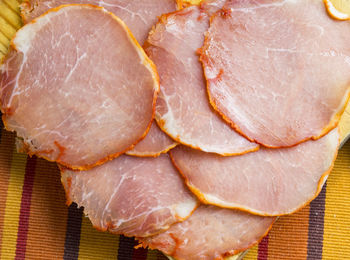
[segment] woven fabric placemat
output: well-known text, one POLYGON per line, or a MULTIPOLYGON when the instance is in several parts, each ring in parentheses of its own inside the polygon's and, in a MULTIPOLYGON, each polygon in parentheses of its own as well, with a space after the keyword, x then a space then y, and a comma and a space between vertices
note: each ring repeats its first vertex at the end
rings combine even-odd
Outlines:
MULTIPOLYGON (((59 172, 55 164, 35 157, 30 158, 23 154, 16 153, 13 134, 2 129, 0 144, 0 259, 166 259, 163 255, 157 251, 141 249, 134 249, 136 243, 133 239, 100 232, 93 229, 89 221, 74 204, 69 207, 65 206, 65 195, 60 180, 59 172)), ((244 259, 343 259, 350 259, 350 143, 346 143, 340 151, 334 169, 320 195, 308 206, 293 215, 282 217, 278 220, 267 237, 263 239, 261 243, 250 250, 244 259)))

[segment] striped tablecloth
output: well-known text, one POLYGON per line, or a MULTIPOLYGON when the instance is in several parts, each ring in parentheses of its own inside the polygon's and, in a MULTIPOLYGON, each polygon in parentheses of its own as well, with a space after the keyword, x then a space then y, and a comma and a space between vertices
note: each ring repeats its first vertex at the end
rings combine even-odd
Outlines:
MULTIPOLYGON (((92 228, 88 219, 83 217, 82 210, 73 205, 68 208, 65 204, 65 195, 61 185, 59 172, 55 164, 35 157, 30 158, 23 154, 16 153, 14 143, 14 135, 2 129, 0 144, 0 259, 166 259, 159 252, 133 248, 136 244, 133 239, 96 231, 92 228)), ((350 142, 341 149, 333 171, 320 195, 308 206, 296 214, 280 218, 269 234, 260 244, 249 251, 245 259, 350 259, 350 142)))
MULTIPOLYGON (((84 217, 81 209, 77 209, 74 204, 69 207, 65 206, 65 195, 61 185, 59 172, 55 164, 35 157, 30 158, 23 154, 16 153, 13 134, 5 131, 1 125, 0 156, 0 259, 150 259, 167 259, 162 254, 154 250, 134 249, 136 243, 133 239, 99 232, 93 229, 88 219, 84 217)), ((268 236, 263 239, 261 243, 249 251, 244 259, 279 259, 350 259, 350 142, 340 150, 334 169, 320 195, 308 206, 297 213, 290 216, 281 217, 274 226, 268 236)), ((18 2, 14 0, 0 0, 0 56, 6 53, 9 39, 22 24, 18 16, 18 2)), ((350 113, 346 112, 342 119, 341 128, 343 137, 349 133, 350 125, 350 113)))

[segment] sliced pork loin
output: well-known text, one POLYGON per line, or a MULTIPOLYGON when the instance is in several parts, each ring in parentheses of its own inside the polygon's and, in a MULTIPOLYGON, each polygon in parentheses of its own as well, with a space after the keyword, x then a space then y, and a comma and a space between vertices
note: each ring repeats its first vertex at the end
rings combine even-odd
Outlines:
POLYGON ((149 59, 121 20, 102 8, 85 5, 73 5, 53 9, 43 16, 28 24, 18 31, 12 43, 12 48, 0 70, 0 96, 4 122, 7 130, 16 131, 18 136, 23 139, 24 146, 29 154, 33 154, 75 169, 86 169, 102 163, 123 153, 145 136, 152 122, 156 97, 159 87, 158 77, 154 64, 149 59))
POLYGON ((62 182, 66 191, 68 203, 75 202, 80 206, 84 207, 84 211, 88 216, 94 226, 98 229, 128 236, 138 236, 145 237, 168 229, 171 224, 184 220, 189 217, 198 205, 197 201, 188 190, 183 183, 183 181, 172 164, 167 154, 163 154, 156 158, 140 158, 123 155, 109 162, 88 171, 75 172, 64 169, 62 171, 62 182))
POLYGON ((154 157, 158 156, 162 153, 165 153, 176 146, 178 143, 173 140, 160 129, 154 121, 146 137, 141 141, 131 150, 129 150, 126 154, 134 156, 143 157, 150 157, 150 156, 154 157))
POLYGON ((29 0, 23 2, 21 5, 21 11, 22 17, 25 22, 29 22, 35 18, 41 15, 50 9, 61 5, 72 4, 90 4, 100 6, 113 13, 123 20, 130 29, 137 40, 142 44, 145 40, 152 27, 157 21, 157 17, 165 13, 176 11, 176 4, 175 0, 29 0))
MULTIPOLYGON (((202 12, 206 14, 206 16, 210 16, 214 14, 216 12, 222 9, 222 8, 225 4, 227 0, 204 0, 202 1, 201 1, 200 5, 199 5, 202 11, 202 12)), ((209 28, 209 25, 208 26, 209 28)))
POLYGON ((350 21, 341 22, 331 18, 327 13, 322 0, 259 0, 255 1, 237 0, 228 0, 222 12, 218 12, 212 19, 201 54, 201 60, 203 64, 211 103, 214 107, 232 127, 250 139, 269 147, 289 147, 309 139, 318 139, 336 126, 348 100, 350 81, 350 21))
POLYGON ((207 96, 203 71, 196 52, 202 45, 204 40, 204 33, 209 27, 209 15, 204 11, 208 9, 212 13, 215 7, 218 8, 224 3, 212 1, 210 6, 205 3, 201 6, 192 6, 170 14, 163 15, 151 33, 145 45, 145 51, 156 64, 160 78, 160 93, 158 97, 156 109, 156 119, 162 129, 174 139, 181 143, 206 152, 213 152, 224 155, 241 154, 258 149, 258 145, 249 141, 231 129, 211 108, 207 96))
POLYGON ((201 205, 193 214, 190 218, 181 223, 174 224, 170 229, 163 233, 147 238, 139 239, 142 244, 151 248, 160 250, 164 253, 178 259, 191 259, 195 260, 199 259, 203 260, 222 259, 227 256, 233 255, 245 250, 257 243, 266 235, 275 220, 275 217, 261 217, 238 211, 219 208, 218 207, 201 205))
POLYGON ((239 209, 261 215, 280 215, 292 213, 304 206, 318 195, 332 168, 336 157, 339 144, 339 136, 338 129, 334 129, 327 135, 316 141, 309 141, 290 148, 273 149, 263 148, 256 152, 238 156, 224 157, 191 149, 183 146, 177 147, 171 151, 172 160, 184 177, 188 186, 198 197, 203 202, 223 207, 239 209))

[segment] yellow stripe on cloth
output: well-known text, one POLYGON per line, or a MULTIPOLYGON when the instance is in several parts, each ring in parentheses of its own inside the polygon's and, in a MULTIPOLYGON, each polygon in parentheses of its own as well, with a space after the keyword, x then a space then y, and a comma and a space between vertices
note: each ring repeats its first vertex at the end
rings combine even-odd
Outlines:
POLYGON ((81 231, 79 251, 79 255, 78 260, 84 260, 88 259, 91 260, 95 259, 97 260, 102 259, 106 260, 111 259, 117 259, 119 243, 119 236, 107 233, 103 233, 98 231, 93 228, 91 223, 87 217, 83 217, 81 231))
POLYGON ((2 32, 8 39, 12 39, 12 38, 15 34, 16 33, 16 29, 9 24, 4 18, 0 16, 0 32, 2 32))
MULTIPOLYGON (((1 13, 0 11, 0 16, 4 18, 13 28, 18 30, 22 25, 22 20, 17 11, 12 10, 3 0, 0 0, 0 7, 1 13)), ((18 10, 18 7, 17 8, 18 10)))
POLYGON ((326 200, 324 223, 323 259, 327 259, 331 260, 336 259, 350 259, 350 143, 346 143, 340 151, 334 168, 327 181, 326 200))
POLYGON ((22 190, 24 180, 26 160, 26 155, 17 153, 15 148, 13 154, 13 158, 11 164, 10 178, 8 187, 6 203, 5 209, 3 230, 2 239, 1 252, 0 259, 14 259, 16 250, 17 235, 19 220, 20 208, 21 204, 22 190))
POLYGON ((147 253, 147 260, 158 260, 158 256, 159 252, 158 251, 149 249, 147 253))
POLYGON ((12 0, 0 0, 1 1, 5 2, 11 9, 19 14, 19 7, 20 1, 12 0))
POLYGON ((184 1, 180 1, 185 4, 187 3, 188 4, 196 5, 200 4, 201 0, 182 0, 184 1))
POLYGON ((0 55, 5 56, 5 55, 7 52, 7 47, 5 47, 1 42, 0 44, 0 55))
POLYGON ((10 42, 10 41, 0 30, 0 43, 7 48, 9 46, 10 42))
POLYGON ((347 139, 350 133, 350 103, 349 103, 344 112, 339 123, 339 127, 341 136, 341 142, 344 143, 347 139))
POLYGON ((246 260, 256 260, 258 257, 258 245, 255 246, 248 250, 247 254, 245 255, 243 259, 246 260))

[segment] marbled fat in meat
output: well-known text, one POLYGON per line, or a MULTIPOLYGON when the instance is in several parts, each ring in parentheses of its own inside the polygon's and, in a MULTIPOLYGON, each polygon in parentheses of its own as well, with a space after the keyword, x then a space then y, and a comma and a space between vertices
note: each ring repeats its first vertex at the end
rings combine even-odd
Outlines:
POLYGON ((18 136, 23 140, 23 146, 29 154, 33 154, 75 169, 87 169, 113 158, 130 149, 145 136, 152 122, 156 97, 159 89, 158 76, 154 65, 134 39, 122 21, 102 8, 85 5, 75 5, 54 9, 37 19, 35 23, 29 23, 20 29, 13 40, 13 47, 0 70, 0 94, 3 119, 7 130, 16 131, 18 136))
POLYGON ((258 145, 250 142, 232 129, 213 110, 209 104, 202 67, 198 59, 197 50, 202 46, 204 39, 204 34, 209 25, 209 14, 203 10, 214 11, 214 6, 212 2, 210 7, 204 4, 200 7, 192 6, 176 12, 162 16, 157 24, 150 34, 145 45, 145 51, 156 64, 160 78, 160 92, 158 96, 156 108, 156 119, 162 129, 174 139, 181 143, 203 151, 217 153, 223 155, 241 154, 258 149, 258 145))
POLYGON ((290 148, 271 149, 262 147, 259 151, 238 156, 224 157, 191 149, 184 146, 175 147, 170 153, 172 160, 185 179, 188 186, 203 202, 223 207, 239 209, 261 215, 268 215, 273 216, 293 213, 304 206, 319 194, 333 166, 339 145, 339 134, 338 129, 334 129, 327 135, 315 141, 311 140, 290 148))
POLYGON ((123 20, 130 29, 137 40, 138 40, 141 45, 147 37, 149 32, 154 24, 156 23, 159 16, 165 13, 176 11, 177 3, 173 0, 29 0, 23 2, 21 5, 21 15, 26 23, 41 15, 50 9, 61 5, 72 4, 90 4, 100 6, 113 13, 123 20))
POLYGON ((124 155, 91 170, 87 171, 75 172, 63 169, 62 172, 62 179, 66 192, 68 203, 75 202, 80 206, 84 207, 84 211, 96 229, 107 231, 128 236, 139 236, 143 237, 155 234, 165 230, 171 225, 177 222, 182 221, 189 217, 198 205, 198 202, 185 186, 181 178, 172 164, 167 154, 163 154, 156 158, 140 158, 124 155))
POLYGON ((309 139, 318 139, 336 126, 345 107, 349 96, 350 76, 350 21, 341 22, 331 18, 327 13, 322 0, 259 0, 255 1, 239 0, 228 0, 224 7, 224 11, 216 14, 212 19, 201 54, 203 64, 208 86, 209 97, 213 106, 231 126, 248 138, 268 147, 289 147, 309 139))

